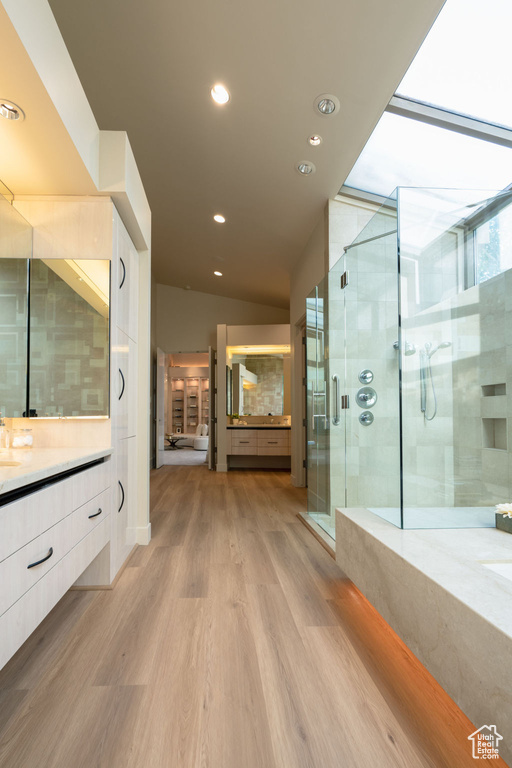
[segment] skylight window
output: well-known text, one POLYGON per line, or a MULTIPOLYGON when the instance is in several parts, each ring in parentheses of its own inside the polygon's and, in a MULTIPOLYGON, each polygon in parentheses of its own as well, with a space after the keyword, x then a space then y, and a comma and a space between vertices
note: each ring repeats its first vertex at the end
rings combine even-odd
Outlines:
POLYGON ((447 110, 463 113, 488 122, 512 127, 512 70, 510 66, 510 38, 512 27, 512 0, 447 0, 430 32, 397 90, 398 95, 433 104, 447 110))
POLYGON ((502 189, 512 182, 512 152, 509 148, 415 120, 385 112, 382 117, 345 183, 349 186, 388 197, 397 186, 498 189, 502 189))
POLYGON ((476 283, 480 283, 512 268, 512 205, 510 205, 475 229, 474 234, 475 264, 475 277, 476 283))

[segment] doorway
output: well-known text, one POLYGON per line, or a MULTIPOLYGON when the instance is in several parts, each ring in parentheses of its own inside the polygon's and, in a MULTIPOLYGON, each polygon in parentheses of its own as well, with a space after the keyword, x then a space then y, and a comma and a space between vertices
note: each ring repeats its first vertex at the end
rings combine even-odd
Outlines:
POLYGON ((200 466, 208 462, 208 451, 210 439, 210 356, 208 352, 172 353, 160 353, 158 369, 157 419, 159 436, 157 449, 158 459, 157 465, 200 466))

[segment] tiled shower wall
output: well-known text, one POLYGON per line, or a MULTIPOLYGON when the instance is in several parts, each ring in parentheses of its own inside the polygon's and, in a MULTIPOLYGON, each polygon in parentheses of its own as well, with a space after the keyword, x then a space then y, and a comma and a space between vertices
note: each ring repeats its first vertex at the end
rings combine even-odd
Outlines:
MULTIPOLYGON (((330 366, 330 412, 334 412, 334 389, 332 385, 332 373, 340 376, 343 394, 349 395, 350 408, 341 412, 341 423, 337 426, 330 424, 330 465, 331 507, 342 506, 399 506, 400 470, 398 405, 398 354, 392 347, 398 336, 398 314, 397 307, 398 289, 396 239, 395 233, 349 249, 329 275, 328 347, 330 366), (358 421, 362 410, 356 403, 356 393, 362 385, 358 378, 360 371, 370 368, 375 376, 371 386, 377 391, 378 399, 371 411, 375 418, 372 426, 364 426, 358 421), (343 271, 348 271, 348 286, 341 290, 340 277, 343 271)), ((383 211, 377 216, 366 210, 364 224, 371 218, 371 225, 360 234, 360 240, 381 235, 396 228, 396 216, 393 210, 383 211)), ((335 249, 339 245, 330 241, 330 248, 335 249)), ((339 230, 339 223, 333 230, 334 236, 339 230)))
POLYGON ((485 506, 511 501, 509 497, 512 477, 512 420, 512 339, 510 331, 512 324, 512 307, 507 299, 512 295, 512 272, 510 270, 462 293, 452 305, 453 330, 456 341, 456 357, 454 365, 454 452, 456 483, 455 501, 458 506, 485 506))

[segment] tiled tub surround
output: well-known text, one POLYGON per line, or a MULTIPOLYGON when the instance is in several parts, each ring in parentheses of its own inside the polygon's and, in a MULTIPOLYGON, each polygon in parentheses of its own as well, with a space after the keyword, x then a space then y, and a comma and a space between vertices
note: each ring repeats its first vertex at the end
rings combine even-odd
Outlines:
POLYGON ((503 739, 500 745, 500 754, 507 763, 512 764, 512 667, 509 662, 512 655, 512 581, 486 567, 496 561, 512 562, 512 535, 492 529, 450 530, 401 530, 365 509, 350 508, 336 511, 337 538, 336 559, 339 565, 478 728, 485 724, 495 724, 503 739))

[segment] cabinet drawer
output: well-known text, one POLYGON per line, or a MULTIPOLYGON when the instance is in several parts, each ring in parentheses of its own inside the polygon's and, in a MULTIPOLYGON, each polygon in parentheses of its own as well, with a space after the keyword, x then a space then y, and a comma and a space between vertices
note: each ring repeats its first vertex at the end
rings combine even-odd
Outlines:
POLYGON ((231 441, 232 448, 237 447, 249 447, 256 448, 257 444, 257 438, 253 437, 243 436, 235 435, 237 436, 232 437, 232 443, 231 441))
POLYGON ((268 447, 284 446, 288 447, 289 442, 287 437, 278 436, 274 437, 265 436, 258 438, 258 446, 263 447, 270 446, 268 447))
POLYGON ((281 446, 258 446, 258 455, 262 456, 277 455, 290 455, 290 448, 286 445, 281 446))
POLYGON ((109 514, 110 488, 88 502, 21 548, 0 563, 0 615, 6 611, 9 607, 40 580, 83 538, 109 514))
POLYGON ((238 428, 234 429, 230 429, 229 431, 231 435, 232 439, 238 438, 247 439, 247 438, 252 439, 256 439, 258 435, 258 430, 254 430, 242 428, 238 428))
POLYGON ((99 524, 66 555, 41 579, 0 617, 0 636, 2 640, 0 647, 0 669, 9 659, 30 635, 38 625, 108 542, 110 531, 110 522, 108 518, 99 524))
POLYGON ((267 429, 258 431, 258 438, 280 439, 288 440, 290 435, 290 430, 276 429, 267 429))
POLYGON ((106 489, 110 483, 110 460, 71 476, 4 506, 0 507, 0 562, 6 558, 80 506, 106 489))

